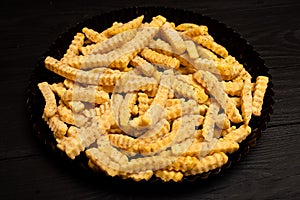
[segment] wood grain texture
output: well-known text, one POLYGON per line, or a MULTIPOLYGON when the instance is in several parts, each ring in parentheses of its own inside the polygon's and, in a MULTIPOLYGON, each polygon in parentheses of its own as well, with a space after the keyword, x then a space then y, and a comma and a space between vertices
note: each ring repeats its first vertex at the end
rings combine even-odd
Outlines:
POLYGON ((243 2, 237 0, 225 1, 218 0, 214 1, 205 0, 199 1, 190 0, 180 1, 144 1, 134 0, 130 2, 113 0, 107 1, 86 0, 62 1, 57 0, 43 1, 22 1, 12 0, 0 7, 0 31, 2 42, 0 58, 1 62, 1 70, 0 87, 1 91, 0 106, 1 117, 0 156, 0 199, 154 199, 287 199, 298 199, 300 194, 300 157, 299 141, 300 131, 300 75, 300 2, 295 0, 282 1, 276 0, 255 0, 243 2), (81 173, 75 168, 71 167, 63 162, 42 145, 36 137, 26 116, 26 89, 29 77, 35 65, 51 43, 60 34, 79 21, 87 17, 115 9, 136 6, 160 6, 160 5, 191 10, 214 18, 224 23, 238 32, 256 49, 270 69, 275 94, 274 98, 275 102, 274 109, 268 129, 262 133, 262 137, 248 155, 221 176, 214 177, 206 181, 193 184, 152 187, 143 187, 146 185, 129 185, 117 183, 113 180, 103 178, 99 180, 81 173))

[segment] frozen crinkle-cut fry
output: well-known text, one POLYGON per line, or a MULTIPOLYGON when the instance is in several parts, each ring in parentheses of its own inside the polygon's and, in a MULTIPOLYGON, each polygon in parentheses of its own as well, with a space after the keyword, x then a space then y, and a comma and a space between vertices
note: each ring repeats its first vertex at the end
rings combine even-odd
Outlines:
POLYGON ((104 41, 108 38, 106 37, 102 34, 92 29, 85 27, 82 30, 82 31, 88 39, 95 43, 99 43, 104 41))
POLYGON ((59 118, 58 114, 55 114, 55 115, 49 118, 44 115, 43 114, 43 119, 46 121, 49 126, 49 127, 53 133, 55 138, 61 138, 65 135, 66 135, 68 128, 68 126, 59 118))
POLYGON ((198 70, 197 72, 193 74, 193 76, 197 82, 199 82, 202 86, 207 88, 207 89, 210 93, 212 95, 225 111, 225 112, 230 120, 235 123, 239 123, 243 121, 241 114, 240 114, 238 109, 236 108, 234 104, 228 96, 223 89, 223 85, 221 81, 220 83, 217 78, 212 74, 209 72, 201 70, 198 70))
POLYGON ((173 182, 178 182, 182 180, 183 176, 183 174, 181 172, 177 171, 178 172, 174 171, 162 170, 158 170, 154 172, 155 176, 158 177, 165 182, 167 182, 171 180, 175 181, 173 182))
POLYGON ((217 55, 216 55, 211 51, 205 48, 200 45, 196 45, 198 46, 196 47, 200 58, 206 59, 214 61, 218 61, 219 59, 217 55))
POLYGON ((85 56, 89 54, 93 51, 96 46, 97 48, 97 44, 93 44, 95 43, 87 45, 85 46, 83 46, 80 48, 80 52, 83 53, 81 54, 85 56))
POLYGON ((225 141, 226 140, 232 140, 239 143, 243 141, 251 132, 251 127, 248 127, 250 126, 243 124, 245 125, 242 125, 238 128, 234 130, 231 131, 223 137, 225 141))
POLYGON ((81 87, 75 87, 68 90, 66 92, 64 95, 63 99, 69 101, 80 101, 94 103, 98 104, 102 104, 110 101, 109 94, 104 91, 100 90, 102 91, 97 90, 95 86, 89 86, 85 88, 81 87))
POLYGON ((231 140, 227 140, 220 138, 222 139, 217 140, 217 141, 213 147, 209 154, 211 154, 221 152, 226 153, 230 153, 230 154, 234 152, 239 149, 239 144, 236 142, 231 140))
POLYGON ((65 79, 63 82, 63 83, 66 89, 67 88, 68 89, 74 86, 74 84, 75 84, 73 80, 65 79))
POLYGON ((126 23, 121 25, 122 26, 113 26, 107 30, 108 34, 111 35, 115 35, 131 29, 135 29, 139 27, 141 25, 144 18, 144 15, 142 15, 126 23))
POLYGON ((213 154, 200 159, 196 166, 190 171, 186 172, 185 175, 193 175, 201 173, 207 172, 210 170, 212 170, 222 166, 228 161, 228 158, 226 154, 222 152, 218 152, 220 153, 215 153, 213 154))
POLYGON ((221 129, 227 129, 229 128, 231 124, 229 119, 228 118, 225 113, 220 113, 222 114, 218 114, 215 119, 215 122, 218 128, 219 127, 221 129))
POLYGON ((226 58, 228 55, 228 51, 224 47, 219 44, 218 44, 214 41, 210 39, 206 36, 204 36, 200 35, 200 36, 193 37, 193 40, 199 44, 211 50, 218 55, 219 55, 224 58, 226 58))
POLYGON ((83 46, 85 37, 84 34, 81 33, 77 33, 74 37, 74 38, 69 46, 69 47, 63 57, 64 58, 72 57, 78 55, 79 53, 79 49, 83 46))
POLYGON ((64 94, 67 90, 67 89, 62 82, 58 83, 55 83, 51 85, 50 86, 51 90, 56 94, 57 94, 59 98, 62 98, 64 94))
POLYGON ((122 176, 122 178, 130 178, 134 180, 135 181, 140 181, 144 180, 148 181, 153 175, 154 174, 152 170, 148 170, 146 171, 135 173, 129 173, 125 175, 122 176))
POLYGON ((90 54, 85 60, 82 64, 81 67, 83 69, 87 69, 99 67, 104 66, 108 66, 114 61, 122 56, 129 54, 138 50, 139 50, 143 49, 156 34, 158 32, 158 28, 148 27, 146 27, 136 33, 133 39, 126 43, 124 45, 117 49, 111 51, 105 54, 90 54))
POLYGON ((174 28, 178 31, 186 31, 190 29, 193 29, 199 27, 199 25, 191 23, 184 23, 180 24, 174 28))
POLYGON ((141 57, 137 56, 136 56, 131 60, 130 64, 134 66, 138 71, 149 77, 153 77, 156 81, 159 81, 162 73, 157 71, 157 68, 147 61, 141 57))
POLYGON ((188 100, 187 102, 183 102, 176 104, 172 106, 167 107, 165 111, 166 113, 166 119, 169 121, 174 120, 182 116, 187 115, 195 115, 200 114, 200 113, 197 107, 197 102, 193 100, 188 100))
POLYGON ((155 27, 159 27, 159 28, 167 21, 166 18, 160 15, 157 16, 152 18, 152 20, 149 24, 149 26, 155 27))
POLYGON ((195 43, 191 40, 186 40, 185 43, 187 50, 187 52, 189 56, 191 59, 195 59, 199 57, 199 56, 195 43))
POLYGON ((247 77, 249 78, 245 79, 243 88, 241 94, 241 108, 242 114, 244 121, 245 124, 248 125, 252 115, 252 88, 251 77, 247 77))
POLYGON ((158 38, 155 40, 151 40, 149 44, 149 48, 154 50, 160 53, 162 53, 166 55, 170 56, 175 53, 174 52, 172 46, 167 42, 158 38))
POLYGON ((178 69, 180 65, 180 61, 178 59, 162 54, 150 49, 149 49, 146 48, 141 51, 141 56, 152 63, 159 66, 160 67, 166 69, 178 69))
POLYGON ((184 31, 183 34, 186 36, 191 38, 194 37, 201 35, 208 35, 208 27, 203 25, 195 27, 194 27, 184 31))
POLYGON ((95 45, 92 51, 90 51, 90 53, 95 54, 103 54, 120 47, 124 44, 132 39, 135 35, 137 31, 135 29, 131 29, 118 34, 102 42, 95 45))
POLYGON ((162 27, 160 30, 163 36, 171 45, 176 53, 181 54, 185 52, 186 48, 184 41, 178 32, 174 29, 172 27, 170 24, 171 23, 166 22, 162 27))
POLYGON ((219 111, 220 107, 218 103, 214 102, 213 103, 209 105, 208 109, 205 116, 204 123, 203 121, 202 135, 206 141, 212 141, 214 136, 213 137, 215 126, 215 121, 219 111))
POLYGON ((243 90, 243 84, 244 86, 243 82, 239 82, 227 81, 222 81, 224 88, 225 92, 231 96, 241 96, 242 88, 243 90))
POLYGON ((190 170, 194 168, 196 165, 198 161, 199 160, 195 157, 191 156, 179 156, 172 164, 172 165, 166 167, 167 170, 172 171, 178 171, 185 172, 190 170))
POLYGON ((45 116, 49 118, 50 117, 54 116, 57 111, 57 106, 56 102, 55 95, 51 89, 50 85, 46 82, 42 82, 38 84, 38 87, 42 94, 44 98, 46 103, 45 102, 44 112, 45 116))
POLYGON ((113 61, 109 66, 110 68, 117 69, 125 71, 132 69, 133 68, 127 68, 128 65, 131 60, 137 55, 138 51, 134 51, 126 55, 124 55, 113 61))
POLYGON ((69 124, 75 125, 73 124, 75 124, 74 115, 72 111, 73 110, 68 109, 65 105, 61 104, 60 104, 57 109, 61 120, 66 123, 69 124))
POLYGON ((119 148, 127 150, 133 146, 136 142, 136 139, 133 138, 127 135, 121 134, 109 134, 108 136, 111 143, 113 145, 119 148))
POLYGON ((136 93, 127 93, 125 96, 123 101, 120 106, 121 106, 121 109, 119 111, 119 115, 117 119, 118 119, 119 124, 120 128, 124 130, 127 135, 130 135, 135 137, 139 136, 134 134, 136 134, 136 132, 130 131, 129 125, 129 121, 131 116, 130 112, 130 108, 135 102, 137 97, 136 93))
POLYGON ((258 116, 262 115, 261 114, 261 111, 266 90, 268 86, 269 78, 265 76, 258 76, 256 80, 255 87, 253 95, 253 99, 252 106, 253 110, 253 115, 258 116))
POLYGON ((137 98, 138 104, 138 109, 139 115, 143 115, 147 110, 149 106, 149 99, 147 94, 140 92, 138 94, 138 100, 137 98))

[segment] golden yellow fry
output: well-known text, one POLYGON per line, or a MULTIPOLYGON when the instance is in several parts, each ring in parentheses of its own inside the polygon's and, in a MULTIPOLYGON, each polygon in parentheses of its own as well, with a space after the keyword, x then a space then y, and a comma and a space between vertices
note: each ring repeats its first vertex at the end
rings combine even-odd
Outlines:
POLYGON ((58 115, 57 114, 53 116, 49 118, 48 118, 45 116, 43 116, 43 118, 49 126, 49 127, 53 133, 54 137, 57 138, 61 138, 65 135, 66 135, 68 128, 66 124, 61 120, 60 119, 58 115))
POLYGON ((82 31, 88 39, 95 43, 97 43, 105 41, 108 38, 103 35, 104 34, 99 33, 96 31, 92 29, 90 29, 86 27, 85 26, 82 30, 82 31))
POLYGON ((49 118, 53 116, 54 116, 57 111, 57 106, 55 96, 52 90, 51 89, 50 85, 46 82, 43 82, 38 84, 38 87, 42 94, 44 98, 46 103, 45 102, 44 112, 45 116, 49 118))
POLYGON ((241 94, 241 108, 242 114, 244 121, 245 125, 248 125, 252 115, 252 90, 251 77, 249 77, 244 81, 244 85, 241 94))
POLYGON ((158 170, 154 172, 155 176, 159 177, 161 179, 165 182, 167 182, 171 180, 175 181, 173 182, 178 182, 182 180, 183 176, 183 174, 182 173, 178 171, 179 172, 164 170, 158 170))
POLYGON ((262 115, 261 114, 261 111, 263 103, 263 101, 268 84, 269 80, 269 78, 265 76, 258 76, 256 80, 255 89, 253 95, 253 101, 252 105, 253 111, 253 115, 258 116, 262 115))
POLYGON ((159 28, 167 21, 166 18, 160 15, 157 16, 152 18, 152 20, 149 25, 153 27, 157 27, 159 28))
POLYGON ((162 54, 157 52, 150 49, 145 48, 141 53, 141 56, 152 63, 161 67, 165 69, 178 69, 180 65, 180 61, 178 59, 162 54))
POLYGON ((211 50, 218 55, 219 55, 224 58, 226 58, 228 56, 228 52, 224 47, 210 39, 206 36, 204 36, 200 35, 193 38, 194 41, 203 46, 211 50))
POLYGON ((114 26, 108 29, 107 32, 110 35, 115 35, 131 29, 135 29, 139 27, 141 25, 144 18, 144 15, 142 15, 138 17, 137 18, 130 21, 126 23, 121 25, 122 26, 114 26))
POLYGON ((186 31, 190 29, 198 28, 199 26, 199 25, 191 23, 184 23, 180 24, 174 28, 178 31, 186 31))
POLYGON ((231 131, 223 137, 225 141, 226 140, 231 140, 239 143, 243 141, 251 132, 251 127, 250 127, 247 125, 241 125, 239 128, 231 131))
POLYGON ((66 58, 76 56, 79 54, 79 49, 83 46, 85 37, 84 34, 80 33, 77 33, 74 37, 74 38, 69 46, 69 47, 63 57, 64 58, 66 58))
POLYGON ((201 35, 203 36, 204 35, 208 35, 208 27, 206 26, 200 25, 202 26, 199 26, 192 28, 189 29, 184 31, 183 34, 186 36, 191 38, 194 37, 201 35))

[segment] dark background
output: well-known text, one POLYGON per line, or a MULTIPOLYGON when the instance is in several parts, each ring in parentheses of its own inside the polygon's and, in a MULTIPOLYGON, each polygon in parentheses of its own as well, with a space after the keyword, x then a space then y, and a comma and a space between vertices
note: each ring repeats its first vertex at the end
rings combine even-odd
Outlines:
POLYGON ((0 199, 187 199, 299 199, 300 171, 300 150, 299 146, 300 112, 299 102, 300 98, 300 1, 294 0, 281 1, 277 0, 227 1, 194 0, 174 1, 159 1, 155 0, 147 1, 117 1, 113 0, 101 1, 84 0, 66 1, 21 1, 9 0, 0 7, 1 65, 0 85, 1 89, 0 111, 1 115, 0 126, 0 199), (157 187, 146 185, 130 185, 119 183, 107 179, 96 181, 93 177, 82 174, 78 170, 66 164, 48 149, 37 139, 26 114, 26 88, 33 69, 40 58, 57 36, 79 21, 86 17, 121 8, 135 6, 149 6, 166 6, 185 9, 201 13, 224 23, 238 32, 253 46, 265 61, 273 78, 275 97, 274 113, 268 126, 254 148, 237 164, 220 176, 192 184, 183 184, 170 187, 162 186, 157 187))

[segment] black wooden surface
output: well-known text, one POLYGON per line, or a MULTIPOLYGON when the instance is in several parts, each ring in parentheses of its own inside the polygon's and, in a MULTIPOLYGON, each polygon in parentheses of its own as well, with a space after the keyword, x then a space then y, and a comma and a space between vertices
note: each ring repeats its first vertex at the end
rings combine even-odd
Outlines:
POLYGON ((300 145, 300 108, 299 104, 300 98, 300 2, 296 0, 281 1, 277 0, 257 0, 241 2, 237 0, 227 1, 192 0, 178 1, 121 1, 109 0, 105 2, 88 0, 82 1, 20 1, 10 0, 0 6, 1 66, 0 85, 1 89, 0 108, 1 117, 0 150, 0 199, 190 199, 299 199, 300 191, 300 145), (274 111, 267 129, 263 133, 256 146, 238 163, 221 175, 208 180, 194 183, 169 186, 130 185, 124 184, 107 179, 97 181, 94 177, 81 173, 78 169, 63 162, 40 142, 37 138, 26 115, 26 89, 29 77, 35 65, 56 37, 72 25, 86 17, 103 13, 115 9, 136 6, 160 6, 158 5, 186 9, 207 15, 224 23, 238 32, 255 48, 265 61, 273 78, 275 97, 274 111))

